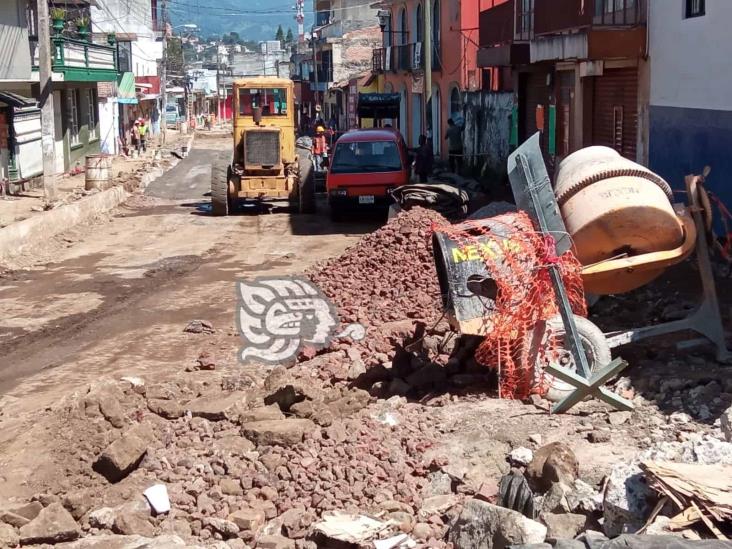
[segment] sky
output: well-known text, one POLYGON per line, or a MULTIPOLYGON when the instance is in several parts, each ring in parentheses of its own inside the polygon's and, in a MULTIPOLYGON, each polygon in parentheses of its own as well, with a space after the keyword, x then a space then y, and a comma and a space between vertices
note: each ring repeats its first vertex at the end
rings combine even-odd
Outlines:
MULTIPOLYGON (((296 34, 298 25, 294 19, 294 0, 167 0, 170 15, 173 25, 192 23, 199 25, 202 36, 218 35, 234 31, 239 33, 242 39, 256 41, 274 38, 278 25, 282 25, 285 33, 289 27, 296 34)), ((306 5, 306 28, 312 24, 312 0, 307 0, 306 5)))

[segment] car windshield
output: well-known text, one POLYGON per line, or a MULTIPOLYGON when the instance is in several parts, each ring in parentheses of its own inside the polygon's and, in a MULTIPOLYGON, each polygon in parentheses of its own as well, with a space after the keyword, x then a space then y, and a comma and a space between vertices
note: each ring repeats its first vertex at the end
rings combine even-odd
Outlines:
POLYGON ((375 141, 373 142, 361 142, 341 143, 337 144, 330 169, 331 173, 360 173, 400 171, 403 167, 397 144, 392 141, 375 141))
POLYGON ((283 116, 287 115, 287 90, 284 88, 263 88, 259 89, 249 88, 239 88, 239 104, 238 111, 240 116, 252 116, 256 107, 260 107, 262 116, 283 116))

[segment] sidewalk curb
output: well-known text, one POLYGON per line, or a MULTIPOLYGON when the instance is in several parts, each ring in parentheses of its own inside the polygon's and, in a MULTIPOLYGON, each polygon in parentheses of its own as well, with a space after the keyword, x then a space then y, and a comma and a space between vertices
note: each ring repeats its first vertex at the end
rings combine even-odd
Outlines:
MULTIPOLYGON (((89 220, 116 207, 127 199, 131 195, 121 186, 117 186, 81 199, 77 201, 12 224, 0 229, 0 263, 22 254, 40 240, 52 237, 78 224, 89 220)), ((175 158, 167 169, 154 168, 142 177, 138 187, 144 190, 151 182, 160 177, 179 163, 180 159, 175 158)), ((190 151, 193 141, 194 135, 190 135, 188 146, 190 151)))

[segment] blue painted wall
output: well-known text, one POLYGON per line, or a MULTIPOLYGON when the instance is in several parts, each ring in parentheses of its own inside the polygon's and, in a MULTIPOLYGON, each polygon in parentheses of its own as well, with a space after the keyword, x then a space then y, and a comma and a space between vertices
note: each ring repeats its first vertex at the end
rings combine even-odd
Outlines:
POLYGON ((649 167, 665 178, 675 191, 685 189, 684 178, 687 174, 699 174, 707 164, 712 167, 712 171, 706 186, 723 201, 728 208, 732 210, 732 111, 713 110, 659 106, 650 106, 649 167))

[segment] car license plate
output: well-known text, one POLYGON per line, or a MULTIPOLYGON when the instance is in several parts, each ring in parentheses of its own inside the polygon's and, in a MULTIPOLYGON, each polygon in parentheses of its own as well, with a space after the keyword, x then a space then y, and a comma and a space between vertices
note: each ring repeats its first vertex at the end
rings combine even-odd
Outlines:
POLYGON ((375 199, 373 195, 363 195, 359 196, 359 204, 374 204, 375 199))

